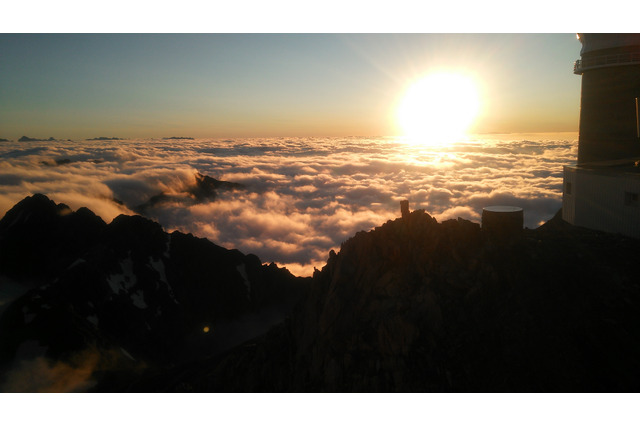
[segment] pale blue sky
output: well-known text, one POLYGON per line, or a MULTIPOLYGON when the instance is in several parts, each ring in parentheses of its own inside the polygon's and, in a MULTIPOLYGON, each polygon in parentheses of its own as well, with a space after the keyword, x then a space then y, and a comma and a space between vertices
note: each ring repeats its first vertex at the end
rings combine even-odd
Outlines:
POLYGON ((398 134, 393 110, 409 84, 434 69, 444 68, 472 74, 479 83, 485 107, 473 130, 479 132, 538 132, 577 131, 581 78, 572 73, 572 63, 579 58, 580 44, 573 33, 558 34, 139 34, 0 34, 0 138, 16 139, 23 135, 32 137, 85 138, 100 136, 137 137, 189 136, 196 137, 389 135, 398 134))

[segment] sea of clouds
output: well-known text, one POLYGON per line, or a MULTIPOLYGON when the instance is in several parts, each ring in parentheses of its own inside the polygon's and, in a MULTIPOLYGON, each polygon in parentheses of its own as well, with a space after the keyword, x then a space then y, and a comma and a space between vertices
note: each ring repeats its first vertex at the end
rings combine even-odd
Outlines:
POLYGON ((399 200, 408 199, 412 210, 424 209, 439 221, 460 217, 480 223, 483 206, 512 205, 523 207, 525 226, 533 229, 548 220, 560 209, 562 201, 562 166, 575 163, 577 148, 576 134, 550 135, 539 134, 528 138, 517 135, 477 137, 453 144, 438 146, 413 144, 399 138, 279 138, 222 140, 206 139, 184 140, 147 139, 102 141, 0 142, 0 216, 23 198, 34 193, 43 193, 58 203, 64 203, 75 209, 85 205, 108 222, 120 214, 134 214, 133 209, 161 192, 171 197, 145 210, 147 216, 159 222, 166 231, 178 230, 206 238, 219 245, 258 255, 263 262, 275 262, 298 275, 308 275, 325 264, 329 252, 358 231, 368 230, 400 215, 399 200), (186 189, 195 184, 195 173, 246 185, 246 191, 221 192, 215 201, 197 202, 186 189))

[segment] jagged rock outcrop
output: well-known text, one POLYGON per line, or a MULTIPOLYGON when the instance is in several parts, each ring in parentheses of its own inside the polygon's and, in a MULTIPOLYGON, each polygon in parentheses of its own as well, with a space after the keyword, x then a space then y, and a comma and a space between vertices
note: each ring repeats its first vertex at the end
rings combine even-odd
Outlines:
POLYGON ((81 208, 74 212, 65 204, 57 204, 40 193, 22 200, 6 213, 0 221, 0 268, 1 274, 20 281, 31 280, 29 281, 41 280, 57 274, 78 258, 83 250, 94 244, 106 224, 88 209, 81 208))
POLYGON ((57 140, 53 137, 50 137, 47 139, 32 138, 27 136, 23 136, 17 140, 20 142, 36 142, 51 141, 55 141, 57 140))
POLYGON ((91 141, 119 141, 124 140, 126 139, 116 137, 112 137, 100 136, 101 137, 96 137, 88 139, 86 140, 91 141))
MULTIPOLYGON (((422 211, 415 211, 405 219, 393 220, 370 232, 360 232, 343 244, 338 254, 331 253, 326 266, 314 275, 311 289, 290 320, 265 336, 209 363, 180 367, 168 375, 179 379, 164 390, 187 389, 198 391, 407 391, 542 392, 615 391, 639 391, 640 369, 636 361, 640 353, 640 290, 635 264, 640 248, 640 241, 572 227, 557 217, 538 230, 525 230, 522 240, 509 245, 495 245, 485 238, 478 225, 461 219, 439 223, 422 211)), ((144 380, 132 389, 145 389, 144 380)))
POLYGON ((193 203, 199 203, 215 201, 220 192, 231 191, 239 191, 247 189, 245 185, 238 183, 218 180, 196 172, 195 177, 195 183, 186 189, 185 193, 178 196, 161 193, 153 196, 143 204, 133 207, 134 212, 145 215, 151 209, 161 204, 179 201, 187 201, 184 196, 190 197, 193 203))
POLYGON ((0 373, 8 371, 25 360, 44 357, 52 362, 73 359, 75 354, 90 349, 106 354, 120 352, 138 364, 163 366, 214 354, 265 332, 268 327, 282 320, 305 291, 305 279, 295 278, 286 270, 273 265, 263 266, 257 257, 220 247, 206 240, 178 232, 168 234, 156 223, 139 216, 118 216, 108 225, 87 209, 72 210, 63 204, 57 204, 43 195, 37 194, 25 199, 9 210, 0 223, 0 285, 8 282, 23 284, 25 293, 7 306, 0 318, 0 373))
POLYGON ((12 280, 23 278, 36 286, 8 307, 0 320, 0 351, 6 363, 41 350, 48 359, 66 359, 89 345, 109 354, 121 352, 118 368, 98 366, 93 391, 207 391, 298 392, 302 391, 401 392, 603 392, 640 390, 640 283, 636 277, 640 240, 573 227, 557 216, 536 230, 525 229, 521 239, 500 245, 485 236, 479 225, 462 219, 438 222, 423 211, 416 211, 344 241, 338 254, 331 251, 326 266, 315 272, 311 282, 301 283, 276 265, 262 266, 256 257, 220 247, 190 235, 164 233, 159 225, 142 218, 121 216, 108 225, 84 209, 74 212, 39 195, 22 201, 0 221, 0 263, 12 280), (67 232, 75 221, 82 223, 81 235, 67 232), (249 328, 257 338, 243 343, 249 328), (140 369, 139 359, 145 359, 146 368, 140 369), (220 336, 207 342, 205 336, 220 336))
POLYGON ((416 347, 420 347, 421 361, 426 370, 438 371, 442 367, 434 354, 438 349, 439 343, 450 324, 448 305, 476 284, 481 246, 480 227, 476 224, 462 220, 439 223, 422 211, 415 211, 404 220, 393 221, 371 232, 358 234, 343 244, 339 255, 331 255, 325 268, 314 276, 314 284, 307 300, 315 300, 315 309, 306 309, 299 311, 302 318, 293 325, 299 355, 297 364, 309 363, 309 374, 295 386, 303 386, 303 381, 318 389, 360 391, 379 390, 395 390, 396 384, 402 385, 398 390, 428 390, 431 386, 435 391, 441 383, 432 381, 414 388, 410 384, 416 372, 413 368, 416 347), (350 378, 360 378, 354 383, 350 378))

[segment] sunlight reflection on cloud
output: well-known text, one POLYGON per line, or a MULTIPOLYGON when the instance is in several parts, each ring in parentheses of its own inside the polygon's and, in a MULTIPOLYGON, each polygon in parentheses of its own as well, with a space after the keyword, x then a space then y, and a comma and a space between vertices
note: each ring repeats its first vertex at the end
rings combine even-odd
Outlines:
POLYGON ((159 193, 172 194, 172 199, 144 210, 147 216, 160 222, 167 231, 177 230, 208 238, 217 244, 257 255, 264 261, 286 266, 296 274, 307 275, 324 265, 329 251, 359 230, 367 230, 399 216, 399 199, 409 199, 412 209, 424 209, 440 221, 459 216, 479 222, 482 208, 487 205, 512 204, 525 209, 525 227, 535 227, 552 217, 561 206, 562 165, 573 163, 576 155, 575 134, 569 134, 566 139, 532 140, 485 138, 435 149, 406 144, 391 138, 287 138, 223 140, 199 139, 176 145, 174 141, 158 140, 52 142, 0 143, 0 215, 29 194, 40 192, 75 209, 86 205, 108 222, 119 214, 133 214, 134 209, 159 193), (188 192, 197 172, 217 179, 246 184, 247 191, 220 192, 217 199, 195 202, 188 192))

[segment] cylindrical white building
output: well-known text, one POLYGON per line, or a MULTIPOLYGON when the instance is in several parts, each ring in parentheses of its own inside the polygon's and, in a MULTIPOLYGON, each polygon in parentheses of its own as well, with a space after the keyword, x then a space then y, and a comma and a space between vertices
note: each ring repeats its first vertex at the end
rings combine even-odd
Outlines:
POLYGON ((582 44, 581 57, 574 65, 574 73, 582 76, 578 156, 577 166, 564 166, 563 199, 563 220, 575 225, 640 238, 640 120, 639 116, 640 80, 640 34, 578 34, 579 39, 582 44))
POLYGON ((578 164, 585 164, 619 160, 640 156, 640 141, 638 131, 637 101, 640 96, 640 34, 578 34, 582 44, 581 59, 575 62, 574 73, 582 75, 580 114, 578 164))

